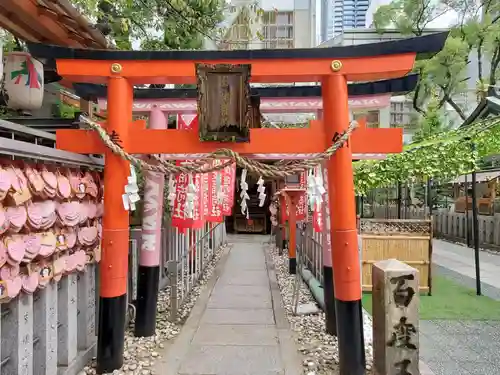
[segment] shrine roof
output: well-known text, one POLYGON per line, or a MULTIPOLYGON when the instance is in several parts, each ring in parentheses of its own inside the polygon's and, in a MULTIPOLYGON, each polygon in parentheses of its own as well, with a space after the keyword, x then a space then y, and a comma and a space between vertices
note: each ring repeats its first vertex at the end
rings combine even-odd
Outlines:
POLYGON ((104 35, 67 0, 1 0, 0 5, 0 27, 8 31, 17 38, 29 42, 40 42, 79 48, 112 48, 104 35))
POLYGON ((216 60, 251 60, 302 59, 323 59, 356 58, 395 55, 409 53, 416 53, 418 58, 427 58, 431 55, 441 51, 448 36, 448 32, 442 32, 419 37, 351 46, 338 46, 323 48, 279 49, 233 50, 216 51, 210 50, 179 50, 157 51, 133 51, 103 50, 70 48, 38 43, 28 43, 29 50, 34 57, 46 59, 48 64, 56 59, 107 60, 155 60, 192 61, 201 60, 205 61, 216 60))
MULTIPOLYGON (((348 84, 348 92, 350 96, 363 95, 373 95, 389 93, 398 94, 403 94, 414 90, 418 80, 419 74, 411 74, 404 77, 371 82, 355 83, 348 84)), ((306 97, 321 97, 321 87, 316 85, 314 86, 295 86, 263 87, 251 87, 251 94, 264 98, 306 97)), ((197 88, 172 89, 158 88, 152 88, 142 89, 134 89, 134 99, 185 99, 197 97, 197 88)), ((73 84, 76 95, 86 100, 93 100, 107 96, 107 85, 79 83, 73 84)))

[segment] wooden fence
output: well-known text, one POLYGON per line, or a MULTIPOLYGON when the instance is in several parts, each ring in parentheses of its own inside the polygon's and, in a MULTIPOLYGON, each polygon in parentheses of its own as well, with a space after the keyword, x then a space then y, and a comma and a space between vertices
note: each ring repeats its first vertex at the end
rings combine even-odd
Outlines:
MULTIPOLYGON (((466 243, 468 230, 470 243, 473 244, 472 216, 472 212, 468 212, 468 227, 466 224, 466 214, 453 212, 447 209, 438 209, 433 211, 432 215, 433 221, 433 233, 435 237, 457 242, 466 243)), ((481 247, 496 250, 500 250, 500 213, 493 215, 478 215, 479 242, 481 247)), ((369 208, 372 217, 379 219, 386 218, 393 219, 397 219, 397 209, 395 205, 387 207, 383 205, 376 205, 369 208)), ((429 219, 428 211, 421 208, 415 208, 402 208, 400 217, 408 219, 429 219)))
POLYGON ((362 219, 360 228, 362 275, 362 285, 363 291, 372 291, 372 268, 373 264, 379 261, 389 259, 397 259, 417 269, 420 275, 420 291, 431 292, 432 284, 431 264, 432 258, 432 220, 362 219))

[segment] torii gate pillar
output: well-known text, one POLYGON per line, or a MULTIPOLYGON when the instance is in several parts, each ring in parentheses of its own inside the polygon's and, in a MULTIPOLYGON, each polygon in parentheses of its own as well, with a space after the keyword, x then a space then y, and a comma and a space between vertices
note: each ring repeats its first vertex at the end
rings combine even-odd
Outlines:
MULTIPOLYGON (((125 328, 125 313, 127 306, 127 288, 129 233, 129 212, 125 210, 123 203, 122 196, 130 171, 129 163, 109 150, 105 150, 104 191, 105 212, 103 220, 102 256, 100 266, 100 287, 97 356, 97 374, 110 372, 121 367, 123 363, 123 359, 125 328)), ((116 76, 108 78, 108 115, 106 126, 107 133, 119 135, 118 143, 126 149, 128 142, 128 131, 132 118, 132 111, 133 93, 132 86, 125 78, 116 76)))
MULTIPOLYGON (((352 155, 349 141, 327 161, 328 175, 328 191, 330 210, 330 227, 334 281, 335 304, 339 353, 340 374, 361 375, 365 373, 365 359, 362 316, 360 268, 357 240, 355 198, 353 178, 352 155)), ((324 76, 322 82, 323 110, 323 120, 327 145, 330 146, 334 139, 348 129, 349 121, 347 79, 340 73, 324 76)), ((338 60, 338 71, 342 65, 338 60)))

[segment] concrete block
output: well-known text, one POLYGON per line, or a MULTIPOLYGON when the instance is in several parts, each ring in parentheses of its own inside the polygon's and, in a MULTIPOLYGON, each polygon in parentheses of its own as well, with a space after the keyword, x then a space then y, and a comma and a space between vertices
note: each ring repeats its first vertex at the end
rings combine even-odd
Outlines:
POLYGON ((419 275, 417 270, 395 259, 390 259, 374 263, 372 271, 373 295, 373 332, 374 370, 377 375, 419 374, 419 275))
POLYGON ((58 342, 57 315, 58 297, 57 284, 52 282, 47 285, 45 289, 38 291, 35 296, 34 309, 34 335, 36 339, 33 346, 34 364, 33 375, 52 375, 57 373, 57 348, 58 342))
POLYGON ((67 367, 71 364, 77 355, 77 346, 78 338, 77 332, 78 328, 77 319, 77 299, 78 291, 76 274, 70 274, 65 277, 63 277, 59 283, 58 298, 58 365, 67 367))
POLYGON ((2 306, 2 310, 3 314, 1 328, 2 339, 1 344, 2 359, 7 359, 1 369, 1 375, 33 375, 33 296, 27 294, 21 293, 17 298, 2 306))
POLYGON ((78 299, 77 304, 78 314, 77 319, 78 333, 77 331, 78 341, 78 350, 85 350, 91 347, 96 342, 95 315, 96 307, 95 284, 95 280, 94 276, 95 272, 94 268, 95 264, 88 264, 85 272, 78 275, 77 290, 78 299))

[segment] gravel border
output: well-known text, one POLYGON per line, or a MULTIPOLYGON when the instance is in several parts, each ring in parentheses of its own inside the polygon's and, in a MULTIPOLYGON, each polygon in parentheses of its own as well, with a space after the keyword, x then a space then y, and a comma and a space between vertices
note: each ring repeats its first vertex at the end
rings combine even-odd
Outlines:
MULTIPOLYGON (((169 308, 170 302, 170 287, 165 288, 159 292, 157 306, 156 335, 148 338, 133 336, 133 320, 126 331, 124 355, 124 364, 120 370, 116 370, 111 374, 118 375, 150 375, 154 374, 152 368, 156 360, 161 357, 159 353, 165 346, 166 342, 172 340, 179 334, 183 324, 189 315, 198 298, 208 282, 213 275, 219 261, 224 254, 227 245, 223 245, 214 251, 214 256, 210 261, 207 254, 204 263, 206 266, 197 284, 192 290, 178 310, 179 316, 176 323, 170 322, 168 318, 170 314, 169 308)), ((96 371, 95 357, 91 364, 82 370, 78 375, 95 375, 96 371)))
MULTIPOLYGON (((338 347, 337 338, 326 333, 325 330, 325 314, 321 311, 319 314, 298 316, 293 315, 292 305, 293 287, 297 276, 288 274, 288 259, 287 255, 280 256, 277 249, 273 244, 267 247, 275 266, 276 273, 284 307, 286 315, 295 334, 299 349, 305 358, 303 362, 304 374, 311 375, 330 375, 338 373, 338 347)), ((373 358, 372 335, 372 321, 371 317, 367 312, 363 310, 363 320, 365 337, 366 367, 370 374, 371 372, 373 358)), ((316 303, 306 283, 302 282, 300 288, 300 304, 312 302, 316 303)))

